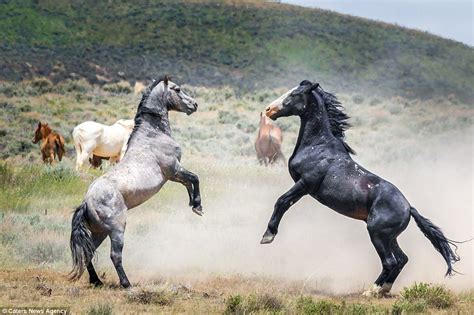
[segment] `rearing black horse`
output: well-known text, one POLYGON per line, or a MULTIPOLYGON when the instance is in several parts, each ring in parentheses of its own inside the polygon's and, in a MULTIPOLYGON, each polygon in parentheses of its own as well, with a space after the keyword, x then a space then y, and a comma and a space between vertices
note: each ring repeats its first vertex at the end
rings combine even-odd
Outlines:
POLYGON ((300 116, 301 125, 295 149, 289 161, 289 172, 296 184, 276 201, 273 213, 261 242, 263 244, 271 243, 278 231, 279 224, 285 212, 302 197, 308 194, 326 206, 348 217, 365 221, 372 242, 382 262, 383 269, 373 287, 363 295, 378 295, 388 293, 392 285, 404 266, 408 262, 408 258, 400 248, 397 242, 397 238, 401 232, 405 230, 412 216, 420 229, 442 255, 448 266, 447 275, 451 275, 453 271, 452 264, 460 259, 449 245, 456 246, 443 235, 442 231, 429 220, 420 215, 409 203, 400 191, 392 184, 358 165, 349 155, 355 153, 344 141, 344 131, 350 126, 347 121, 349 117, 342 111, 343 107, 334 95, 326 92, 317 84, 306 80, 276 100, 266 108, 266 115, 275 121, 278 117, 300 116))

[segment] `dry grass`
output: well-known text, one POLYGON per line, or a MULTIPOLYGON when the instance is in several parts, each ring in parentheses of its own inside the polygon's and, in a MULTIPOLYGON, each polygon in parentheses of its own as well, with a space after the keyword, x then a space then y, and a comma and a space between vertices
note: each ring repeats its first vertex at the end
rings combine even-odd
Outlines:
MULTIPOLYGON (((324 260, 327 255, 313 251, 315 247, 299 243, 298 235, 291 239, 289 230, 302 237, 314 232, 313 241, 335 230, 324 223, 343 224, 324 216, 323 207, 302 201, 288 218, 277 245, 264 249, 255 246, 277 197, 292 184, 284 166, 265 168, 257 166, 252 146, 259 112, 268 102, 285 91, 263 91, 254 95, 237 96, 232 89, 209 89, 201 87, 190 87, 200 103, 199 111, 190 117, 175 113, 171 115, 174 136, 183 147, 185 167, 199 174, 202 184, 205 218, 196 218, 187 206, 185 189, 177 184, 167 184, 157 196, 130 214, 126 236, 126 267, 135 289, 128 291, 117 288, 117 277, 108 257, 107 244, 99 249, 98 270, 106 285, 99 289, 90 288, 85 278, 75 284, 65 279, 70 263, 68 245, 71 211, 81 200, 88 184, 102 172, 74 173, 71 151, 61 166, 51 168, 41 166, 37 148, 28 146, 36 119, 47 120, 65 135, 71 150, 70 131, 76 124, 88 118, 111 124, 116 118, 133 117, 138 98, 122 91, 107 92, 80 82, 68 82, 60 91, 57 86, 39 95, 30 92, 11 96, 0 95, 0 132, 5 133, 6 142, 0 148, 3 157, 0 163, 0 305, 37 306, 69 306, 74 313, 103 314, 128 313, 198 313, 202 314, 235 313, 315 313, 328 312, 350 314, 427 311, 431 313, 455 312, 466 313, 473 308, 473 291, 455 293, 446 311, 423 301, 395 297, 379 300, 370 300, 359 297, 360 290, 348 290, 349 294, 336 294, 325 285, 332 270, 325 270, 317 280, 301 281, 309 274, 308 269, 294 272, 299 266, 288 268, 289 263, 299 263, 310 257, 308 265, 324 260), (301 259, 288 261, 275 253, 280 249, 291 250, 291 255, 301 259), (300 230, 301 225, 294 225, 295 221, 302 222, 313 218, 317 227, 300 230), (317 214, 305 212, 307 208, 319 210, 317 214)), ((429 165, 441 155, 434 148, 440 148, 449 153, 454 144, 471 130, 473 110, 471 105, 450 103, 446 100, 424 102, 407 100, 402 98, 380 99, 340 94, 355 127, 349 130, 347 140, 360 154, 357 158, 367 164, 385 171, 388 164, 393 166, 392 176, 406 167, 405 161, 419 161, 418 165, 429 165)), ((298 129, 297 119, 277 121, 284 131, 284 153, 289 156, 295 141, 298 129)), ((48 83, 37 83, 36 88, 50 89, 48 83)), ((416 188, 411 194, 423 202, 416 188)), ((354 230, 349 230, 346 237, 353 237, 354 230)), ((458 179, 460 175, 456 172, 450 178, 458 179)))
MULTIPOLYGON (((5 269, 0 272, 1 285, 0 296, 0 305, 30 306, 69 307, 73 313, 88 312, 111 309, 112 313, 144 313, 149 314, 168 313, 217 314, 227 313, 240 314, 298 313, 303 314, 327 314, 328 312, 350 314, 385 313, 417 310, 416 303, 406 304, 399 303, 396 297, 381 299, 369 299, 356 296, 329 296, 292 291, 291 287, 297 284, 285 281, 261 278, 248 278, 237 276, 222 278, 211 277, 201 280, 193 280, 184 285, 171 278, 163 279, 164 281, 142 283, 130 290, 117 289, 115 282, 106 281, 103 288, 92 288, 83 280, 75 284, 69 283, 63 273, 43 268, 29 268, 24 270, 14 269, 5 269)), ((473 307, 474 291, 457 294, 456 303, 447 310, 440 310, 436 308, 426 308, 420 309, 432 313, 455 313, 467 314, 473 307)))

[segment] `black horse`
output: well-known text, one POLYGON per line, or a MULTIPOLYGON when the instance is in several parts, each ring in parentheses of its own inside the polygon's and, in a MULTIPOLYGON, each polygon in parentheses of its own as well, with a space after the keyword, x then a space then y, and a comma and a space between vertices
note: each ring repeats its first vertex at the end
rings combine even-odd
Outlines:
POLYGON ((381 295, 389 292, 392 285, 404 266, 408 262, 408 258, 400 248, 397 242, 397 237, 407 227, 411 215, 420 229, 442 255, 448 266, 447 275, 451 275, 453 271, 452 264, 460 259, 449 245, 456 246, 443 235, 442 231, 429 220, 420 215, 409 203, 400 191, 392 184, 358 165, 349 155, 355 153, 344 140, 344 131, 350 126, 347 121, 349 117, 342 111, 343 107, 334 95, 326 92, 317 84, 305 80, 275 101, 266 108, 266 115, 275 121, 278 117, 300 116, 301 125, 295 149, 289 161, 289 172, 296 184, 276 201, 273 213, 261 242, 263 244, 271 243, 278 231, 279 224, 285 212, 302 197, 308 194, 326 206, 343 215, 365 221, 372 242, 381 260, 383 268, 373 287, 364 295, 381 295))

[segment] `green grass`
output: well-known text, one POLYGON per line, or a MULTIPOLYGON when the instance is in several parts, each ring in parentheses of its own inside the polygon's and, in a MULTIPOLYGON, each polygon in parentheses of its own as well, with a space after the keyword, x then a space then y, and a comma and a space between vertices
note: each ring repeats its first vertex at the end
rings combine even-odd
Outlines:
POLYGON ((284 313, 285 307, 284 302, 278 297, 268 294, 253 294, 246 296, 236 295, 232 295, 228 297, 225 301, 226 305, 225 309, 224 314, 250 314, 257 313, 261 312, 274 314, 277 313, 284 313))
POLYGON ((76 192, 85 190, 86 184, 78 175, 74 170, 67 166, 60 164, 56 166, 42 167, 37 165, 33 165, 24 167, 18 167, 1 161, 0 166, 0 212, 7 212, 9 211, 22 212, 33 210, 37 213, 47 212, 50 209, 56 209, 68 206, 72 202, 80 203, 76 192))
POLYGON ((367 95, 378 94, 402 95, 425 98, 452 95, 465 101, 473 101, 473 90, 474 55, 471 47, 421 32, 326 11, 258 1, 234 2, 182 1, 177 4, 173 1, 126 1, 122 2, 44 1, 23 0, 0 3, 0 29, 2 33, 0 56, 4 67, 0 79, 9 80, 30 77, 32 73, 46 75, 56 82, 71 77, 71 72, 92 82, 105 82, 103 78, 134 81, 147 79, 158 73, 169 72, 179 80, 196 85, 228 85, 255 90, 260 88, 293 85, 305 78, 317 80, 327 87, 341 91, 366 91, 367 95), (25 66, 26 61, 33 67, 25 66))
POLYGON ((113 311, 113 307, 109 304, 98 304, 90 306, 87 310, 87 315, 110 315, 114 314, 113 311))

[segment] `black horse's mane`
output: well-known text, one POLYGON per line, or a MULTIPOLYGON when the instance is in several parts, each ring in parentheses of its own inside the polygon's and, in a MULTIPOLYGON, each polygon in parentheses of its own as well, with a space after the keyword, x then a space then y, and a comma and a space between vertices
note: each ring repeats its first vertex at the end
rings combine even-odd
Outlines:
POLYGON ((344 107, 334 94, 324 91, 320 85, 315 92, 320 94, 324 101, 330 124, 332 134, 342 142, 344 146, 348 153, 356 155, 356 153, 345 141, 345 131, 351 127, 351 124, 347 121, 351 118, 344 112, 344 107))

